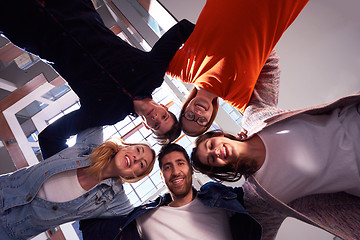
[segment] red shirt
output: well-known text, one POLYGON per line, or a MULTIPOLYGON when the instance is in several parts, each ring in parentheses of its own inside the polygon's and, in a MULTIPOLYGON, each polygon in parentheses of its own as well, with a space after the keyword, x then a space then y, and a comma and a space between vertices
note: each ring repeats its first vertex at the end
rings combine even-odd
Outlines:
POLYGON ((217 95, 242 112, 244 111, 249 101, 259 74, 269 55, 283 33, 292 23, 307 3, 307 0, 208 0, 199 17, 194 30, 185 44, 175 55, 168 68, 167 73, 173 77, 184 82, 193 83, 217 95))

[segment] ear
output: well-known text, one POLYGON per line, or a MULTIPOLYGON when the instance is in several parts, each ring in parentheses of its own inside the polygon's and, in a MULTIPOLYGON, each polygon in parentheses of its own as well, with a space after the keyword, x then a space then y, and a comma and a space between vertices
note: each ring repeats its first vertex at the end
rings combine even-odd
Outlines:
POLYGON ((168 110, 168 107, 162 104, 160 104, 164 109, 168 110))

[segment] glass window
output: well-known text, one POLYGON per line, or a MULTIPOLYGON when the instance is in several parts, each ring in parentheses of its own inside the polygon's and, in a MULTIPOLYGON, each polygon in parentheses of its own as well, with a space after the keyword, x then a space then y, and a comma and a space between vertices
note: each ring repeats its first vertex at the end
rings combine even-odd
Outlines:
POLYGON ((71 90, 70 89, 67 85, 63 85, 59 87, 55 87, 45 94, 42 97, 49 100, 54 101, 55 101, 64 95, 71 90))
POLYGON ((34 101, 25 107, 15 114, 20 124, 29 119, 46 107, 49 105, 36 100, 34 101))
POLYGON ((14 59, 14 61, 18 67, 24 70, 26 70, 27 69, 40 60, 41 59, 37 56, 26 52, 14 59))

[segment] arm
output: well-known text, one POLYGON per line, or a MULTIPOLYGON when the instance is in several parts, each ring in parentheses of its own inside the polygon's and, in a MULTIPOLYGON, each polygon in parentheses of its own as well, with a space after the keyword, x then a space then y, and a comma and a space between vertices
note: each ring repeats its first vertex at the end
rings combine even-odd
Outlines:
POLYGON ((194 24, 185 19, 183 19, 167 31, 155 44, 152 49, 150 53, 155 59, 160 59, 169 63, 175 54, 178 49, 184 44, 189 37, 193 30, 195 26, 194 24))
POLYGON ((280 74, 279 57, 274 49, 267 60, 261 71, 254 89, 252 96, 248 105, 248 108, 258 108, 273 107, 277 107, 278 101, 279 90, 280 74))
POLYGON ((86 129, 78 133, 76 141, 76 143, 82 143, 88 145, 99 145, 103 143, 104 142, 103 135, 103 127, 101 126, 97 127, 95 127, 86 129))
POLYGON ((279 56, 277 55, 275 50, 273 50, 266 62, 259 76, 252 95, 248 105, 246 109, 243 116, 242 125, 244 129, 249 130, 254 126, 260 121, 280 111, 277 107, 278 103, 279 87, 280 77, 279 56))
POLYGON ((254 186, 249 183, 250 182, 245 181, 243 185, 242 185, 244 193, 244 203, 246 211, 256 220, 259 222, 263 229, 263 233, 262 240, 270 240, 275 239, 277 233, 282 223, 287 216, 259 195, 254 186))
POLYGON ((95 121, 94 117, 90 117, 89 114, 83 109, 81 108, 68 114, 59 119, 55 122, 48 126, 38 135, 40 148, 42 152, 43 158, 46 159, 50 157, 64 149, 68 147, 66 143, 67 138, 80 132, 90 127, 101 125, 95 121))
POLYGON ((100 239, 105 240, 114 240, 116 239, 121 240, 125 240, 129 239, 134 240, 139 240, 141 239, 137 230, 136 221, 131 222, 125 227, 127 228, 121 229, 127 219, 126 217, 113 217, 111 218, 98 218, 82 220, 80 222, 80 230, 82 231, 83 239, 86 240, 96 240, 100 239))

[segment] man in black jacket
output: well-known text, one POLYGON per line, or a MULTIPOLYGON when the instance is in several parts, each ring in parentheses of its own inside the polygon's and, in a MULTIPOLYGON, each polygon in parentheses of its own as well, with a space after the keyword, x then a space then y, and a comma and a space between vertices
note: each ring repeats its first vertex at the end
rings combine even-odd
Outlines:
POLYGON ((66 80, 74 91, 80 98, 81 108, 68 114, 49 126, 39 134, 39 142, 44 159, 68 147, 65 143, 67 138, 87 128, 91 127, 115 124, 130 114, 141 116, 146 124, 155 134, 160 139, 171 141, 177 138, 180 134, 181 130, 175 116, 164 107, 153 101, 151 97, 153 90, 161 85, 168 65, 174 54, 190 35, 194 27, 189 21, 183 20, 178 23, 161 37, 150 52, 145 52, 133 47, 118 37, 106 27, 90 0, 63 0, 59 1, 41 0, 11 0, 2 3, 0 18, 0 30, 15 44, 34 54, 52 63, 52 67, 66 80), (172 130, 173 125, 178 126, 172 130))

